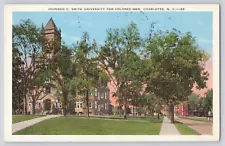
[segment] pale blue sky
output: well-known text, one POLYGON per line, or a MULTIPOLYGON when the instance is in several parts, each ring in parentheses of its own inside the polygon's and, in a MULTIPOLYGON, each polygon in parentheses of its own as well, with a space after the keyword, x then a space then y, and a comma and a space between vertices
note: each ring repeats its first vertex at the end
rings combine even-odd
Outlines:
POLYGON ((100 45, 105 40, 106 36, 106 29, 111 28, 125 28, 129 25, 131 21, 135 22, 138 26, 139 29, 142 36, 146 36, 149 31, 150 25, 152 21, 158 21, 157 27, 164 30, 169 29, 175 28, 183 32, 191 32, 196 39, 199 46, 206 51, 211 54, 212 52, 212 13, 210 12, 144 12, 144 14, 139 12, 90 12, 28 12, 13 12, 13 24, 18 24, 21 20, 30 19, 37 25, 41 28, 42 22, 45 26, 51 16, 58 28, 60 27, 62 31, 62 37, 67 45, 71 45, 80 39, 83 32, 87 31, 92 39, 95 38, 100 45))

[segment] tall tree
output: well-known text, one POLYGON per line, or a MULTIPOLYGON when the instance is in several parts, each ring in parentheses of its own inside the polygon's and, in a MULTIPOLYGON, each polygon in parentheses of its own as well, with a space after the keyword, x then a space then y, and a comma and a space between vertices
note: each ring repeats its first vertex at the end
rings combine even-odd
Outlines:
POLYGON ((20 54, 20 58, 23 63, 21 67, 21 71, 23 75, 23 78, 21 79, 21 83, 23 86, 21 88, 23 92, 23 98, 24 114, 27 114, 27 108, 28 92, 33 88, 31 84, 32 81, 34 77, 34 73, 38 70, 38 68, 36 64, 36 61, 42 49, 42 38, 40 29, 30 20, 26 20, 22 21, 17 25, 13 25, 13 31, 12 29, 13 35, 12 42, 12 46, 18 50, 20 54))
POLYGON ((158 96, 162 98, 170 107, 171 123, 174 123, 174 104, 176 104, 187 99, 188 96, 192 93, 192 89, 196 83, 196 88, 201 89, 206 87, 206 81, 208 76, 208 72, 204 71, 203 65, 208 58, 208 56, 205 52, 200 50, 196 44, 195 38, 189 33, 185 33, 183 34, 175 29, 171 31, 164 32, 160 31, 154 33, 150 40, 148 40, 148 44, 144 51, 146 56, 151 58, 152 71, 148 85, 149 90, 158 96))
POLYGON ((12 57, 12 89, 12 108, 14 113, 16 113, 23 110, 21 108, 23 101, 22 102, 23 97, 23 86, 22 81, 23 77, 22 70, 21 71, 23 63, 21 59, 21 54, 17 48, 13 48, 12 57))
MULTIPOLYGON (((128 106, 129 99, 129 95, 130 93, 128 91, 131 86, 137 83, 137 82, 139 78, 144 76, 142 74, 146 71, 144 67, 145 63, 143 64, 142 65, 140 57, 141 56, 137 55, 139 49, 140 49, 142 42, 138 28, 136 24, 132 22, 128 27, 127 29, 120 29, 122 30, 114 29, 109 29, 108 31, 107 38, 104 45, 101 46, 99 54, 99 59, 101 63, 102 67, 108 75, 114 84, 114 87, 116 91, 117 101, 119 102, 119 106, 123 105, 124 109, 124 118, 126 119, 127 118, 127 114, 126 110, 128 106)), ((138 82, 140 87, 142 87, 142 85, 141 80, 138 82)))
POLYGON ((73 80, 74 78, 77 74, 77 70, 76 65, 73 60, 73 57, 72 50, 67 47, 64 45, 62 45, 60 49, 55 54, 48 58, 47 58, 45 66, 46 66, 46 69, 49 75, 50 82, 55 86, 56 86, 62 98, 63 108, 63 115, 66 116, 68 111, 68 99, 70 94, 75 92, 74 91, 72 91, 76 89, 71 88, 75 81, 73 80))
POLYGON ((79 74, 76 78, 76 83, 79 91, 80 90, 85 91, 85 99, 87 116, 89 117, 89 98, 90 90, 97 86, 99 84, 106 84, 108 80, 107 76, 102 70, 99 66, 98 60, 96 58, 96 49, 97 45, 95 41, 92 43, 90 43, 89 37, 88 33, 85 32, 82 37, 75 47, 75 60, 79 69, 79 74))

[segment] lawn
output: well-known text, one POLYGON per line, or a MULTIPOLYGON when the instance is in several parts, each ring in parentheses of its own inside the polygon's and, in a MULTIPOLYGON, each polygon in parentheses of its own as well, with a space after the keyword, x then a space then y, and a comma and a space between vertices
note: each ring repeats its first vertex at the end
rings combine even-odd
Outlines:
POLYGON ((12 122, 13 124, 16 123, 28 120, 36 118, 41 117, 40 115, 12 115, 12 122))
POLYGON ((15 133, 13 134, 18 135, 158 135, 160 131, 162 119, 158 120, 154 119, 154 122, 149 121, 143 122, 134 121, 130 120, 114 119, 103 119, 93 118, 75 117, 69 116, 71 117, 62 117, 54 118, 41 122, 40 123, 22 130, 15 133))
MULTIPOLYGON (((128 116, 127 119, 123 119, 125 118, 123 116, 113 115, 107 115, 103 116, 89 116, 92 118, 107 119, 115 119, 122 120, 137 121, 146 122, 159 123, 159 122, 161 123, 163 119, 162 115, 161 117, 160 115, 160 119, 157 119, 157 116, 153 117, 147 116, 128 116)), ((80 116, 73 115, 70 117, 88 117, 84 115, 80 116)))
POLYGON ((179 122, 175 122, 175 125, 178 130, 179 131, 181 135, 201 135, 199 133, 194 130, 190 128, 186 125, 184 124, 179 122))
POLYGON ((192 120, 197 121, 207 122, 211 122, 213 121, 209 121, 206 117, 179 117, 179 118, 192 120))

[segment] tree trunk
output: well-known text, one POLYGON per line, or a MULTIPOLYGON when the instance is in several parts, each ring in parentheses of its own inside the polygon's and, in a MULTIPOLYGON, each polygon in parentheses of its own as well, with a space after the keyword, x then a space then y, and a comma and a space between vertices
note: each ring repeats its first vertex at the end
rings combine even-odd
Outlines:
POLYGON ((67 95, 66 91, 63 91, 64 101, 63 111, 63 115, 66 116, 67 114, 67 95))
POLYGON ((87 112, 86 110, 87 114, 87 117, 89 117, 89 97, 88 93, 89 95, 88 90, 86 90, 86 108, 87 112))
POLYGON ((119 114, 120 118, 122 114, 122 109, 120 103, 119 104, 119 114))
POLYGON ((63 115, 66 116, 67 114, 66 105, 66 101, 64 101, 63 111, 63 115))
POLYGON ((27 101, 26 94, 26 90, 24 88, 24 93, 23 97, 24 95, 23 102, 24 106, 23 104, 24 108, 23 114, 27 115, 27 101))
POLYGON ((23 103, 24 109, 24 110, 23 114, 27 115, 27 105, 26 94, 23 100, 24 100, 23 102, 24 104, 23 103))
POLYGON ((174 123, 174 105, 172 104, 170 104, 170 117, 171 123, 174 123))
POLYGON ((158 96, 158 118, 159 120, 160 111, 161 111, 160 98, 158 96))
POLYGON ((35 110, 36 102, 37 101, 33 100, 32 105, 32 114, 35 115, 35 110))
POLYGON ((127 119, 127 112, 126 103, 124 106, 124 119, 127 119))
POLYGON ((133 106, 133 117, 134 115, 134 104, 133 106))

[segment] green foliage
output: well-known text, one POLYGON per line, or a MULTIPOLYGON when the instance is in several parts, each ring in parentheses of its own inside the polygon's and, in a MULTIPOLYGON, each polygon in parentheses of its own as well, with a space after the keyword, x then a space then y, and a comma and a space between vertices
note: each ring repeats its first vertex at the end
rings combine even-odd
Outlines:
MULTIPOLYGON (((167 31, 165 32, 159 31, 154 34, 143 52, 146 54, 150 55, 151 68, 152 68, 148 84, 147 91, 153 92, 157 96, 162 98, 165 102, 171 106, 171 110, 173 105, 186 100, 188 96, 192 93, 192 89, 196 83, 198 89, 202 89, 206 87, 206 81, 208 78, 208 72, 204 70, 203 66, 204 62, 208 59, 208 54, 198 49, 197 45, 195 40, 190 33, 185 33, 183 34, 174 28, 172 31, 167 31)), ((173 123, 173 112, 172 114, 171 120, 173 123)))
POLYGON ((146 53, 151 54, 152 72, 150 76, 151 80, 148 88, 153 92, 159 96, 162 97, 169 102, 178 103, 175 101, 184 101, 192 93, 190 92, 196 82, 198 90, 206 87, 206 82, 208 74, 204 69, 202 65, 207 59, 207 54, 204 52, 198 49, 195 43, 195 40, 190 33, 181 34, 180 32, 175 29, 174 30, 165 32, 159 32, 153 36, 152 41, 148 46, 145 51, 146 53))
POLYGON ((144 113, 146 111, 142 108, 136 108, 137 115, 138 113, 139 115, 144 113))
MULTIPOLYGON (((24 110, 24 114, 27 114, 26 104, 28 103, 26 96, 31 97, 30 93, 33 90, 34 86, 38 86, 40 85, 39 80, 41 78, 37 79, 37 78, 40 67, 37 62, 41 60, 40 55, 42 48, 43 43, 41 42, 43 41, 40 29, 30 20, 29 19, 27 20, 22 21, 18 24, 12 26, 13 31, 12 29, 13 35, 12 33, 13 61, 13 76, 15 77, 13 81, 13 95, 18 94, 20 102, 21 102, 21 96, 22 96, 24 103, 23 102, 24 110), (19 87, 20 93, 17 92, 19 91, 15 88, 17 85, 18 89, 19 87)), ((32 95, 32 102, 36 102, 32 95)), ((13 102, 15 101, 17 100, 13 100, 13 102)))
POLYGON ((188 98, 188 104, 191 109, 196 110, 197 106, 198 102, 199 104, 199 99, 198 95, 197 95, 193 93, 194 94, 191 94, 188 98))
POLYGON ((12 54, 12 85, 13 83, 12 90, 12 108, 14 113, 18 110, 22 108, 22 106, 23 92, 24 88, 22 82, 23 76, 22 71, 22 67, 23 63, 20 57, 21 55, 18 49, 14 48, 13 47, 12 54))
MULTIPOLYGON (((89 99, 89 92, 91 89, 92 88, 97 86, 101 84, 106 84, 108 81, 108 77, 105 73, 99 66, 98 62, 94 54, 96 52, 96 48, 97 46, 95 41, 92 43, 90 43, 89 37, 88 33, 84 33, 79 42, 75 45, 74 52, 75 56, 74 54, 73 60, 75 61, 77 68, 78 71, 77 76, 76 76, 72 79, 75 80, 75 85, 79 91, 81 90, 85 90, 86 92, 86 96, 84 99, 85 102, 86 100, 86 105, 88 105, 89 99)), ((89 106, 87 106, 87 113, 89 117, 89 106)))
POLYGON ((206 111, 209 112, 207 111, 212 111, 213 105, 213 89, 210 89, 206 94, 204 99, 203 100, 203 105, 206 111))
MULTIPOLYGON (((107 32, 107 37, 104 45, 100 47, 98 59, 102 67, 108 75, 110 79, 115 85, 116 92, 115 94, 117 97, 117 102, 122 106, 126 107, 128 103, 136 104, 134 99, 138 97, 144 83, 145 78, 147 73, 149 73, 148 67, 148 63, 140 58, 138 52, 142 44, 142 40, 137 26, 133 21, 126 29, 117 30, 119 29, 109 29, 107 32)), ((126 117, 126 111, 125 113, 125 119, 126 117)))

